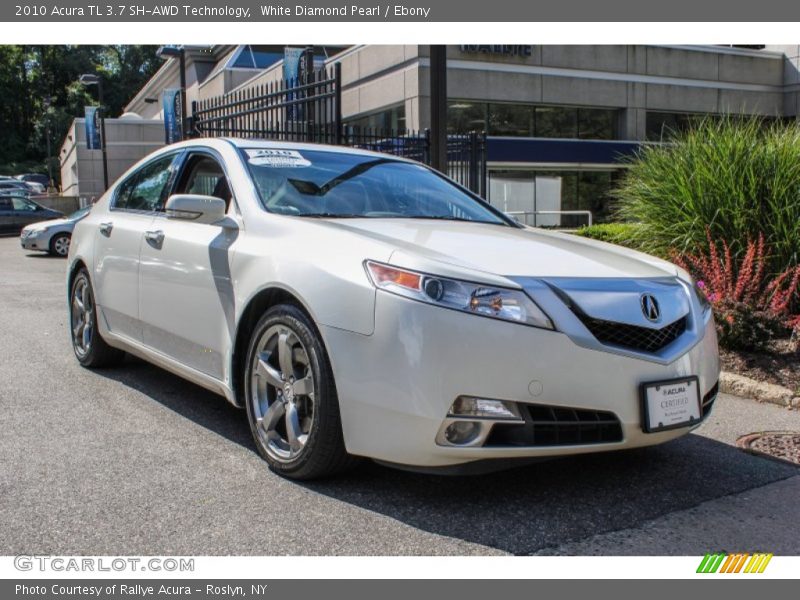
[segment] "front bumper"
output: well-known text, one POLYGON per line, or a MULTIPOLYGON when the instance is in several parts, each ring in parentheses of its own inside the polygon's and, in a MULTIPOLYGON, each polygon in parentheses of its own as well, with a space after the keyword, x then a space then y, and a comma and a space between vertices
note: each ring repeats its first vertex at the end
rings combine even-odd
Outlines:
POLYGON ((639 393, 640 383, 698 375, 702 395, 706 395, 718 381, 719 365, 716 335, 712 319, 705 321, 702 339, 668 365, 580 346, 565 334, 461 313, 417 302, 379 291, 376 296, 375 332, 368 336, 329 327, 321 328, 334 371, 339 398, 346 446, 350 453, 398 464, 423 467, 440 467, 487 459, 557 456, 655 445, 686 434, 692 427, 649 434, 643 432, 639 393), (436 444, 436 437, 454 399, 464 395, 549 406, 612 412, 621 424, 622 438, 619 442, 532 447, 455 447, 436 444))
POLYGON ((48 251, 49 239, 45 239, 44 233, 38 233, 40 234, 25 235, 21 235, 20 242, 21 247, 26 250, 31 250, 48 251))

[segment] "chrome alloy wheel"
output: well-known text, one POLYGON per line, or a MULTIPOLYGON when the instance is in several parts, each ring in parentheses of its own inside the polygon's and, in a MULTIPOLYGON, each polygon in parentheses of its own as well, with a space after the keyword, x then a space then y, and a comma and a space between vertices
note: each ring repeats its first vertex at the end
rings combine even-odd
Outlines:
POLYGON ((53 243, 53 248, 55 252, 58 256, 65 257, 68 255, 70 243, 70 237, 65 235, 61 235, 56 238, 53 243))
POLYGON ((94 323, 93 316, 94 306, 91 292, 88 280, 84 277, 80 277, 74 286, 71 301, 71 327, 73 344, 77 353, 81 356, 88 354, 91 348, 93 329, 94 323))
POLYGON ((256 423, 257 434, 268 454, 278 462, 290 462, 299 456, 305 446, 313 423, 315 400, 315 382, 307 350, 297 335, 285 325, 274 325, 266 330, 257 343, 250 371, 251 402, 256 423))

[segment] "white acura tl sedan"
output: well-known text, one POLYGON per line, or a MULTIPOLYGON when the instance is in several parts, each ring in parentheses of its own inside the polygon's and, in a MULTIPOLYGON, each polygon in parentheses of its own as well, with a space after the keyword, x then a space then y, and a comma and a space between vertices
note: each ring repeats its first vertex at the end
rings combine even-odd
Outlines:
POLYGON ((74 353, 84 367, 107 367, 129 352, 218 393, 246 410, 257 448, 273 469, 291 478, 307 479, 339 472, 363 456, 405 468, 446 470, 503 465, 525 459, 631 448, 662 443, 688 433, 709 414, 718 389, 719 364, 715 330, 709 306, 687 273, 662 260, 604 243, 522 226, 427 166, 394 157, 338 147, 205 138, 163 148, 131 168, 75 227, 68 262, 69 322, 74 353))

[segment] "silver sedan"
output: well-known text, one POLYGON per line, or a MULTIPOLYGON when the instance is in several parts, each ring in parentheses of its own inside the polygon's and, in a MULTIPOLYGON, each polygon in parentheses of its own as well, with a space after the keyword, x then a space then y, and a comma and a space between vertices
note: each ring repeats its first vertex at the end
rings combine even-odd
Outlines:
POLYGON ((23 249, 47 252, 54 256, 67 257, 73 230, 77 222, 86 217, 91 210, 91 206, 87 206, 76 211, 65 217, 34 223, 23 228, 20 234, 20 244, 23 249))

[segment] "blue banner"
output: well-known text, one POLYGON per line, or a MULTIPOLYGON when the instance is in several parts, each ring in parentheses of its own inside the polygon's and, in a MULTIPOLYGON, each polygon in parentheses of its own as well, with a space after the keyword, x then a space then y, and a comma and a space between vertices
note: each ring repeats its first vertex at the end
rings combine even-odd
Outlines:
POLYGON ((162 96, 163 117, 165 130, 165 140, 166 144, 170 144, 183 140, 183 110, 181 88, 170 88, 164 90, 162 96))
MULTIPOLYGON (((287 90, 296 87, 301 81, 303 75, 304 77, 303 60, 303 56, 306 50, 305 48, 286 47, 284 51, 283 74, 287 90)), ((303 112, 301 104, 294 105, 290 104, 286 109, 286 119, 289 121, 303 120, 303 112)), ((291 92, 287 94, 287 102, 300 98, 298 93, 291 92)))
POLYGON ((99 107, 94 106, 85 107, 85 123, 86 145, 87 149, 92 150, 97 150, 102 149, 101 131, 100 122, 100 112, 99 107))

